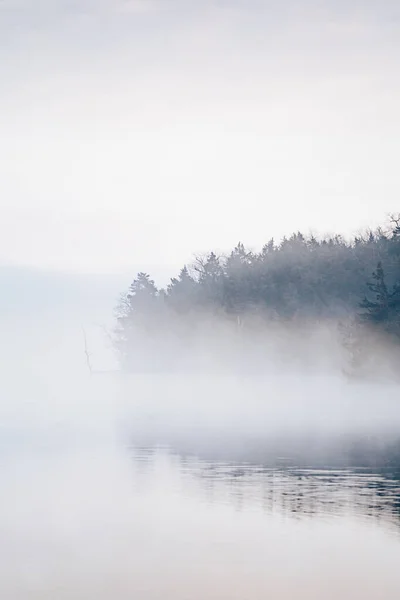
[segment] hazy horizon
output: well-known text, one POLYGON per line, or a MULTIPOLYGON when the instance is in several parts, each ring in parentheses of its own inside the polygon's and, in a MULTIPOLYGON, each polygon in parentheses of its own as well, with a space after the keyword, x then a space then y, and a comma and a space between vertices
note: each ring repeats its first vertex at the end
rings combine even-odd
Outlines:
POLYGON ((399 8, 397 2, 327 2, 217 1, 146 0, 81 2, 8 0, 0 4, 0 33, 3 51, 0 58, 1 184, 0 262, 65 270, 119 272, 139 263, 145 271, 153 265, 174 272, 195 254, 214 249, 221 252, 241 241, 247 246, 259 248, 265 240, 297 231, 339 232, 345 235, 381 224, 388 212, 396 211, 400 187, 397 175, 400 131, 396 112, 400 99, 400 84, 394 75, 400 68, 399 8))
POLYGON ((399 214, 400 95, 400 2, 395 0, 139 0, 0 0, 0 468, 0 597, 9 600, 201 600, 304 600, 399 598, 400 486, 400 412, 399 408, 400 320, 400 228, 387 215, 399 214), (353 236, 381 227, 385 230, 355 241, 353 236))

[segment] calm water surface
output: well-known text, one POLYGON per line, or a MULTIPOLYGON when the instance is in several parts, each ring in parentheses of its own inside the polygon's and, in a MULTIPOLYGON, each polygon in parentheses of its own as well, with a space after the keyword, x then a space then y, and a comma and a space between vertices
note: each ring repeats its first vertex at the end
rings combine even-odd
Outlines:
MULTIPOLYGON (((163 435, 167 418, 177 440, 196 434, 192 424, 214 425, 213 440, 220 438, 222 447, 229 429, 239 441, 248 431, 262 433, 272 416, 262 412, 263 398, 252 409, 238 397, 236 414, 232 400, 227 409, 225 381, 211 399, 213 411, 199 412, 209 394, 190 383, 191 394, 175 385, 132 386, 132 396, 138 396, 142 407, 131 409, 137 431, 145 432, 133 446, 115 425, 126 409, 115 402, 115 388, 106 389, 103 380, 93 389, 94 382, 70 389, 57 383, 51 387, 47 378, 30 378, 15 377, 9 386, 3 383, 4 399, 0 406, 0 600, 264 600, 268 598, 287 600, 339 600, 400 598, 400 484, 393 473, 326 469, 266 468, 259 459, 244 464, 236 459, 211 460, 211 452, 198 453, 201 458, 142 441, 163 435), (164 406, 171 405, 171 398, 183 398, 169 413, 149 408, 150 397, 161 398, 164 406), (221 398, 220 407, 213 398, 221 398), (143 419, 136 419, 142 409, 143 419)), ((340 423, 340 413, 336 397, 327 420, 340 423)), ((280 399, 280 414, 274 414, 275 422, 286 423, 288 412, 280 399)), ((328 401, 322 422, 315 423, 319 431, 327 419, 328 401)), ((294 418, 297 423, 304 411, 300 406, 294 418)), ((375 414, 382 412, 381 393, 375 414)), ((207 451, 207 435, 200 445, 207 451)), ((308 419, 318 413, 308 408, 308 419)), ((354 411, 358 423, 361 414, 358 409, 354 411)), ((349 412, 342 421, 349 423, 349 412)))
POLYGON ((283 599, 368 599, 400 597, 400 483, 394 478, 381 473, 324 470, 268 469, 260 465, 205 461, 198 458, 181 456, 165 448, 128 448, 113 442, 98 442, 50 447, 36 443, 23 451, 2 452, 0 494, 0 597, 9 600, 53 599, 217 600, 278 598, 283 599))

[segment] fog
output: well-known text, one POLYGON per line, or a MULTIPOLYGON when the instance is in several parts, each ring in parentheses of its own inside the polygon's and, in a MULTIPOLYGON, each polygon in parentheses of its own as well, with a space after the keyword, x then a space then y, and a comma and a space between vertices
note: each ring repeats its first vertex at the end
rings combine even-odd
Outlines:
MULTIPOLYGON (((270 353, 261 371, 258 344, 249 340, 241 365, 258 369, 236 369, 225 358, 233 340, 222 331, 206 331, 187 353, 181 369, 161 372, 150 363, 141 373, 121 374, 104 330, 113 329, 112 310, 120 288, 114 280, 97 281, 96 294, 86 295, 91 279, 72 285, 70 278, 63 279, 65 302, 44 303, 39 311, 27 302, 3 301, 1 348, 0 441, 0 556, 0 595, 10 600, 90 598, 183 598, 240 599, 250 592, 257 600, 269 593, 292 599, 295 587, 303 586, 309 598, 353 597, 356 589, 372 600, 382 587, 378 580, 384 574, 386 590, 395 595, 400 587, 396 574, 397 538, 390 538, 391 527, 397 528, 395 501, 398 490, 389 481, 343 472, 334 487, 332 478, 290 471, 299 467, 316 467, 382 464, 395 469, 381 449, 388 449, 399 432, 398 387, 392 383, 349 383, 340 370, 334 338, 327 344, 326 331, 313 337, 313 355, 322 358, 316 368, 302 367, 300 338, 297 361, 270 353), (354 557, 350 573, 342 549, 343 539, 354 557), (87 368, 82 327, 85 331, 93 372, 87 368), (330 563, 321 558, 322 544, 329 544, 330 563), (292 503, 302 518, 292 521, 292 503), (204 362, 206 343, 213 361, 204 362), (365 444, 354 451, 354 442, 365 444)), ((58 278, 46 277, 46 295, 56 297, 60 286, 58 278)), ((32 299, 43 290, 43 279, 33 274, 32 299)), ((180 357, 183 350, 176 341, 168 350, 180 357)), ((279 329, 273 332, 275 346, 279 341, 279 329)), ((25 289, 19 272, 18 290, 25 289)), ((8 278, 9 299, 13 288, 8 278)))
MULTIPOLYGON (((260 249, 273 235, 277 241, 292 232, 342 232, 345 237, 380 225, 384 214, 399 210, 393 202, 398 198, 400 25, 398 1, 346 0, 190 0, 1 0, 0 5, 0 190, 0 598, 6 600, 266 600, 400 598, 399 547, 400 467, 399 352, 384 339, 372 338, 365 370, 354 378, 335 322, 309 320, 293 327, 240 314, 251 323, 245 329, 205 311, 188 324, 158 317, 164 290, 153 292, 160 302, 131 339, 128 370, 116 343, 114 308, 139 269, 151 273, 163 287, 182 265, 212 248, 221 256, 241 240, 247 248, 260 249)), ((298 271, 298 280, 306 283, 301 306, 285 256, 281 264, 284 281, 275 303, 290 295, 294 311, 306 316, 325 301, 318 283, 324 280, 325 297, 353 298, 350 310, 358 310, 358 292, 371 275, 384 240, 380 235, 360 252, 319 253, 313 268, 298 271)), ((398 282, 397 249, 384 266, 388 290, 398 282)), ((264 291, 275 284, 267 278, 249 304, 265 305, 264 291)))
MULTIPOLYGON (((354 441, 364 441, 376 449, 393 442, 400 430, 400 412, 398 408, 398 384, 384 370, 376 380, 353 380, 346 376, 344 352, 331 325, 316 324, 311 334, 274 324, 267 331, 250 333, 238 343, 238 334, 212 318, 188 341, 171 335, 165 340, 162 335, 155 341, 160 354, 143 333, 138 334, 133 356, 137 361, 136 372, 124 373, 120 369, 111 338, 115 327, 113 308, 118 298, 118 281, 99 278, 94 294, 91 279, 54 278, 49 274, 44 287, 43 277, 36 276, 37 294, 44 293, 55 302, 36 309, 34 292, 29 302, 17 304, 9 286, 9 303, 4 302, 0 348, 2 372, 1 417, 3 439, 18 445, 60 443, 64 435, 85 442, 86 437, 106 435, 125 444, 166 444, 178 449, 246 460, 283 457, 296 460, 295 440, 306 446, 309 463, 327 460, 323 450, 328 450, 333 461, 332 444, 336 445, 338 456, 354 441), (62 302, 54 299, 61 288, 62 302)), ((17 289, 23 290, 24 277, 19 277, 17 289)))

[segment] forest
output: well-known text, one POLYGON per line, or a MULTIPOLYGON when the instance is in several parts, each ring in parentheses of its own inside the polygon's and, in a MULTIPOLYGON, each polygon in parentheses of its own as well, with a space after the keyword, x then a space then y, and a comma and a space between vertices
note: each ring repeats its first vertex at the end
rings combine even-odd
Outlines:
MULTIPOLYGON (((220 255, 213 251, 195 258, 191 264, 183 266, 166 288, 158 288, 149 273, 139 272, 116 308, 117 325, 114 334, 114 342, 121 367, 126 370, 140 370, 151 364, 152 369, 171 367, 172 363, 181 364, 195 340, 213 339, 215 354, 207 346, 205 353, 233 360, 234 348, 248 348, 243 340, 257 340, 257 348, 282 348, 282 338, 286 339, 285 353, 294 343, 293 331, 304 341, 319 327, 329 327, 345 354, 349 372, 356 373, 376 360, 376 349, 386 348, 384 361, 392 362, 392 370, 396 373, 398 361, 397 349, 400 345, 400 216, 391 215, 389 225, 346 240, 340 234, 320 239, 297 232, 276 243, 272 238, 257 252, 247 249, 241 242, 228 254, 220 255), (222 338, 230 343, 218 346, 222 338), (291 332, 292 337, 285 337, 282 332, 291 332)), ((258 367, 263 366, 261 357, 258 367)))

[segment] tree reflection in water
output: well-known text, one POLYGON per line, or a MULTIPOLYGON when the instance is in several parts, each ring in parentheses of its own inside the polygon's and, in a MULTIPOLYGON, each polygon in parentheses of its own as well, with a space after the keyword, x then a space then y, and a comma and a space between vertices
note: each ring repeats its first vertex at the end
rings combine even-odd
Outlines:
POLYGON ((187 495, 194 494, 204 502, 229 504, 238 510, 262 510, 281 516, 290 516, 296 518, 311 518, 349 517, 372 520, 383 526, 394 527, 400 535, 400 474, 389 470, 345 469, 340 470, 285 467, 265 467, 261 465, 246 463, 213 462, 192 456, 181 455, 165 447, 139 448, 132 447, 131 451, 138 485, 167 486, 187 495))

